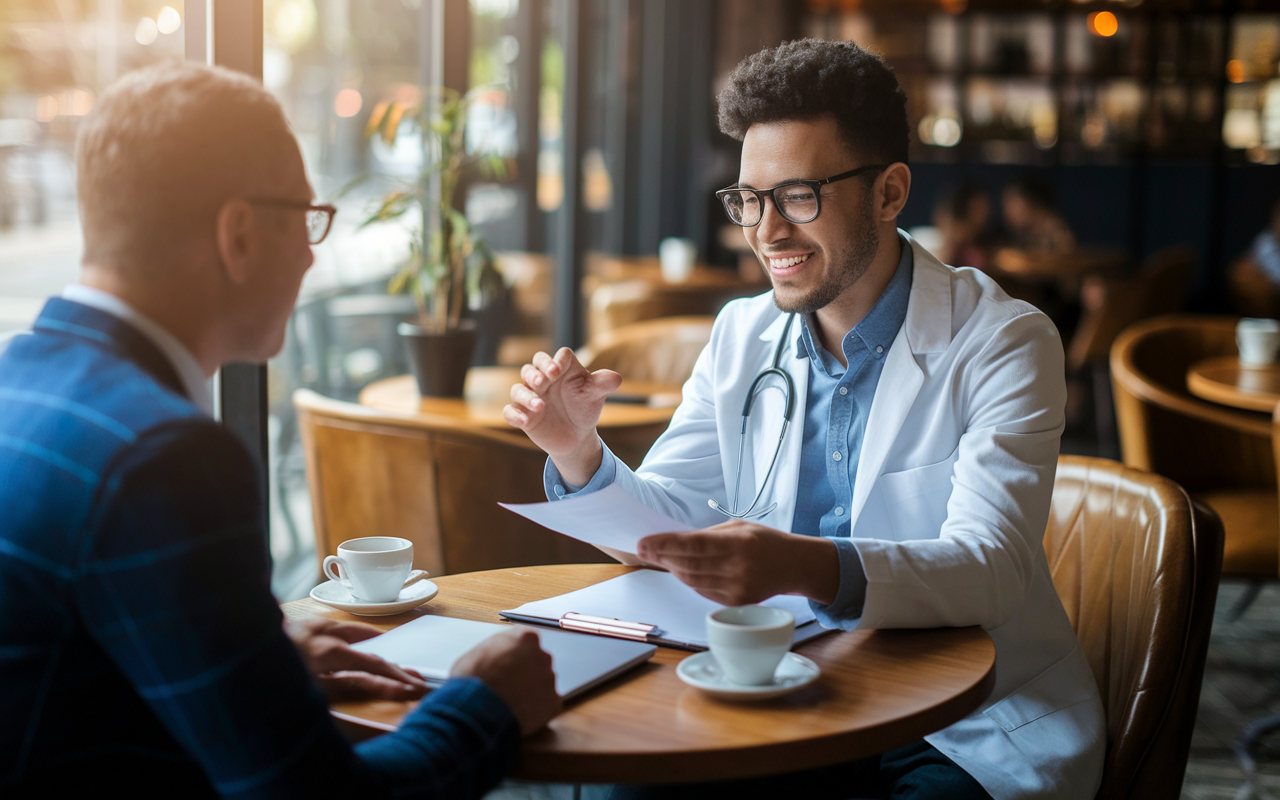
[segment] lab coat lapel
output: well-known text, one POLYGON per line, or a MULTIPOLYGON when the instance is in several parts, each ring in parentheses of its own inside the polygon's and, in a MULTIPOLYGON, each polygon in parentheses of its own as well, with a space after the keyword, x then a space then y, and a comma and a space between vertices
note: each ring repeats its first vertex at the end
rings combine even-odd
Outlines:
POLYGON ((924 382, 924 372, 916 356, 945 351, 951 340, 951 296, 950 273, 939 261, 908 237, 913 249, 913 277, 906 318, 888 353, 869 413, 851 501, 851 517, 854 527, 862 510, 924 382))

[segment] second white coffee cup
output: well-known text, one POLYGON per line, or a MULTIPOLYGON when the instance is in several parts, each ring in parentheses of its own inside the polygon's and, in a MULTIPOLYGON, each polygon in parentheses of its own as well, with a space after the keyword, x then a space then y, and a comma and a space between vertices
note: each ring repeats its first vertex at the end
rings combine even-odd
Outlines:
POLYGON ((1240 364, 1254 366, 1269 364, 1274 362, 1280 349, 1280 321, 1271 319, 1246 318, 1239 320, 1236 333, 1240 364))
POLYGON ((727 679, 732 683, 744 685, 765 685, 772 682, 779 662, 791 648, 795 625, 795 618, 788 610, 764 606, 755 605, 723 608, 709 614, 707 620, 707 633, 709 648, 727 679))
POLYGON ((326 556, 322 565, 325 576, 348 587, 354 597, 371 602, 390 602, 397 598, 412 568, 413 546, 409 540, 396 537, 364 537, 343 542, 337 549, 337 555, 326 556))

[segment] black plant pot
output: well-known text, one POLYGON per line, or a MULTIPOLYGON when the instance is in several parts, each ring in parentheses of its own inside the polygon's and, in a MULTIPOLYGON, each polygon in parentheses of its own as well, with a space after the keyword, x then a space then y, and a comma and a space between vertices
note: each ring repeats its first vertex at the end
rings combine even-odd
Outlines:
POLYGON ((439 334, 426 332, 421 326, 401 322, 398 329, 406 344, 410 363, 422 397, 462 397, 468 368, 471 364, 476 343, 477 333, 475 326, 464 321, 459 329, 439 334))

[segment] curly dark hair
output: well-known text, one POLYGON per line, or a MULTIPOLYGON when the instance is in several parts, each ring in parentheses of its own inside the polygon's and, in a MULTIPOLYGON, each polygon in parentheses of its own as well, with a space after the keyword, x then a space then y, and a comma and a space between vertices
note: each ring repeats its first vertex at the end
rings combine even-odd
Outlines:
POLYGON ((720 130, 741 142, 752 124, 813 118, 829 114, 835 117, 840 131, 853 152, 872 163, 908 162, 909 129, 906 112, 906 97, 891 69, 881 57, 852 42, 800 39, 760 51, 743 60, 731 74, 728 85, 718 96, 720 130))

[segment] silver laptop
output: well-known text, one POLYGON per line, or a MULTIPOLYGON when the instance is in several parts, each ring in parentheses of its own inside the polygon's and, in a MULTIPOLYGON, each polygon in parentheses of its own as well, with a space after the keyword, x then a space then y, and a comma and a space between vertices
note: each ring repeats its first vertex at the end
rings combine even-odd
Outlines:
MULTIPOLYGON (((451 667, 462 655, 485 640, 511 626, 438 616, 424 616, 371 639, 351 645, 355 649, 377 655, 390 662, 417 670, 430 684, 439 685, 448 679, 451 667)), ((542 648, 552 656, 558 695, 567 700, 635 667, 649 659, 658 648, 650 644, 530 626, 521 626, 534 630, 539 635, 542 648)))

